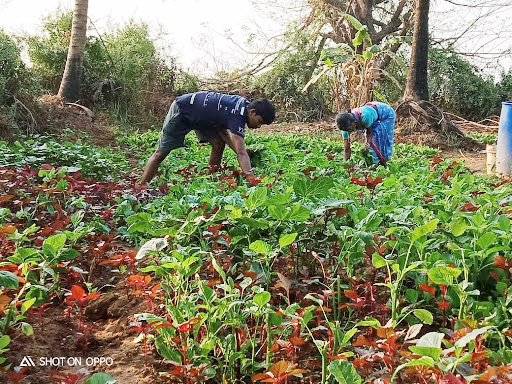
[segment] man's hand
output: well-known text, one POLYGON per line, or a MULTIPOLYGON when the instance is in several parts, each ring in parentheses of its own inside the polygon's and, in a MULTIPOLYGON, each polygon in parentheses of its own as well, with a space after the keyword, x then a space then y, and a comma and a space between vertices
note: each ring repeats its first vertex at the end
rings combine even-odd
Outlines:
POLYGON ((261 183, 262 177, 260 177, 258 178, 251 174, 245 174, 246 179, 251 185, 252 186, 256 186, 261 183))

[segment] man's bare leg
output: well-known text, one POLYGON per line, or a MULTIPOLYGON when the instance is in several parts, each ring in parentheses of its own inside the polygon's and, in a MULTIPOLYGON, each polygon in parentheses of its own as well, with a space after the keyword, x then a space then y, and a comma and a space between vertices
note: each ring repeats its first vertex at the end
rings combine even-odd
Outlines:
POLYGON ((147 163, 142 176, 140 184, 144 185, 151 181, 156 174, 159 166, 164 159, 168 155, 163 152, 157 149, 150 158, 147 163))
POLYGON ((224 150, 225 148, 225 142, 219 137, 210 140, 211 148, 212 146, 209 162, 210 167, 212 170, 216 170, 220 168, 224 150))

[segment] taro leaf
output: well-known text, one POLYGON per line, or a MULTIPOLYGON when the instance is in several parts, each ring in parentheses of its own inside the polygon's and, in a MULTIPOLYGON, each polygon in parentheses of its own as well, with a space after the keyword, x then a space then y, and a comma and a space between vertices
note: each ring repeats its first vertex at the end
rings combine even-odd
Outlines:
POLYGON ((437 224, 439 223, 439 219, 434 219, 421 226, 416 228, 411 234, 411 242, 413 242, 419 239, 419 238, 432 232, 437 228, 437 224))
POLYGON ((261 254, 265 256, 268 256, 272 250, 269 244, 262 240, 256 240, 249 245, 249 248, 253 251, 259 254, 261 254))
POLYGON ((444 335, 443 333, 433 332, 429 332, 420 338, 415 346, 410 346, 409 349, 414 353, 423 356, 428 356, 436 360, 440 358, 442 351, 441 346, 444 335))
POLYGON ((297 236, 297 233, 292 233, 290 234, 286 234, 282 235, 279 239, 279 242, 280 248, 284 248, 285 246, 289 245, 294 242, 297 236))
POLYGON ((462 271, 460 269, 444 266, 437 266, 427 271, 430 279, 436 284, 453 285, 453 279, 458 277, 462 271))
POLYGON ((490 329, 494 327, 489 326, 481 328, 477 329, 476 329, 470 332, 455 342, 454 346, 457 348, 461 348, 465 347, 468 343, 474 340, 479 336, 485 333, 490 329))
POLYGON ((399 371, 403 369, 403 368, 415 366, 427 366, 431 368, 435 368, 435 362, 431 357, 427 356, 424 356, 420 358, 415 360, 412 360, 408 362, 397 367, 391 378, 391 381, 393 381, 399 371))
POLYGON ((414 316, 415 316, 419 319, 424 323, 430 325, 433 323, 433 317, 432 313, 427 310, 423 309, 417 309, 413 311, 414 316))
POLYGON ((483 250, 485 250, 486 249, 496 241, 496 235, 491 232, 487 232, 480 236, 477 242, 477 246, 481 247, 479 248, 483 250))
POLYGON ((312 200, 324 198, 328 195, 329 189, 333 187, 334 184, 331 178, 326 177, 322 177, 314 180, 304 175, 294 182, 293 187, 295 193, 299 198, 312 200))
POLYGON ((268 199, 267 194, 268 189, 264 187, 258 187, 252 192, 246 200, 245 202, 246 206, 249 211, 252 211, 261 206, 264 205, 267 200, 268 199))
POLYGON ((453 223, 451 231, 452 234, 457 237, 461 235, 466 231, 467 227, 466 223, 464 221, 460 220, 453 223))
POLYGON ((116 383, 116 379, 115 379, 111 376, 105 373, 99 372, 100 373, 95 373, 87 380, 85 384, 112 384, 116 383))
POLYGON ((7 289, 17 289, 19 285, 19 282, 17 276, 13 273, 9 271, 0 271, 0 286, 1 286, 7 289))
POLYGON ((145 243, 139 250, 135 258, 138 260, 145 258, 149 252, 154 251, 160 251, 164 249, 167 245, 167 239, 165 238, 154 238, 145 243))
POLYGON ((258 293, 254 296, 253 300, 260 308, 267 304, 270 301, 271 295, 269 292, 264 291, 258 293))
POLYGON ((352 364, 350 362, 342 360, 335 360, 328 365, 328 370, 335 378, 338 383, 345 384, 361 384, 363 381, 352 364))
POLYGON ((43 243, 42 248, 43 252, 47 255, 56 256, 59 251, 64 247, 66 240, 66 235, 62 234, 58 234, 48 237, 43 243))

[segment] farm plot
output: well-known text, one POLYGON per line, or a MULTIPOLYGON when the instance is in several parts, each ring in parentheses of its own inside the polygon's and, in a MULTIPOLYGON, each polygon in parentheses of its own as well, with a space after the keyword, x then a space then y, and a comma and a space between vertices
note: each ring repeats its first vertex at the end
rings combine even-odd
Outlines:
MULTIPOLYGON (((122 155, 78 145, 61 146, 46 138, 1 148, 6 155, 0 170, 0 359, 7 382, 73 383, 86 380, 96 370, 96 379, 107 383, 109 375, 120 382, 217 383, 251 382, 372 383, 510 383, 511 344, 510 279, 512 197, 510 185, 468 173, 462 164, 438 157, 433 149, 401 144, 387 167, 368 167, 359 155, 352 164, 343 162, 341 142, 284 135, 254 137, 249 141, 261 181, 257 187, 249 187, 234 167, 226 166, 221 172, 211 173, 207 166, 207 147, 194 151, 180 150, 162 165, 164 185, 148 189, 135 188, 135 176, 127 174, 128 164, 122 155), (71 357, 115 356, 113 364, 93 367, 41 366, 19 367, 23 357, 31 354, 34 361, 57 351, 71 357), (59 350, 56 339, 38 339, 57 321, 69 344, 59 350)), ((123 138, 123 145, 143 162, 157 139, 157 132, 123 138)))

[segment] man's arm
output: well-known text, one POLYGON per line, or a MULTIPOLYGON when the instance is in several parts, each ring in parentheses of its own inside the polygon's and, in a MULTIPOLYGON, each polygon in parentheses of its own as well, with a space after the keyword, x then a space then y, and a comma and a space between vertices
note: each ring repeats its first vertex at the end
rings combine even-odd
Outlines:
POLYGON ((240 166, 243 172, 248 175, 252 175, 252 170, 250 160, 245 145, 244 140, 241 136, 231 133, 228 129, 218 131, 219 135, 228 146, 237 154, 237 158, 240 166))

